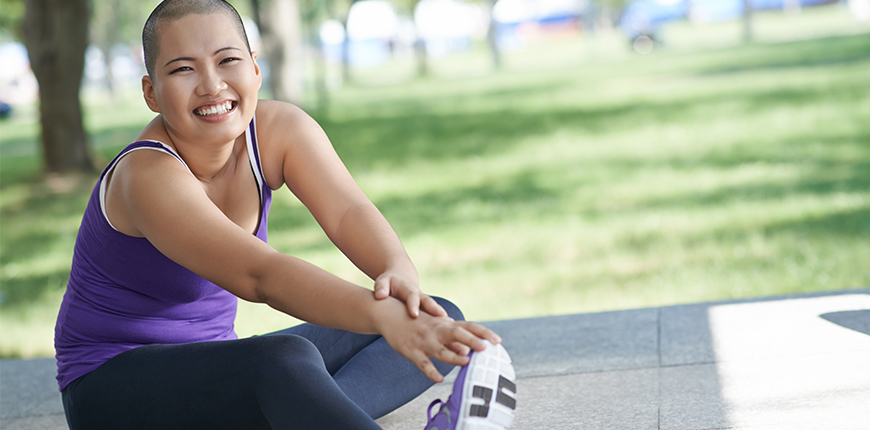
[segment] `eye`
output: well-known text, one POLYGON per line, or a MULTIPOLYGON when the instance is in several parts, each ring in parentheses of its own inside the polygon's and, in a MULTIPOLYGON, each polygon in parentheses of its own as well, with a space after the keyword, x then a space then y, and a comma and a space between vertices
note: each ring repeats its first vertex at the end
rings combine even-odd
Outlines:
POLYGON ((232 62, 241 60, 239 59, 241 58, 234 57, 229 57, 220 61, 220 64, 226 64, 232 62))
POLYGON ((183 66, 172 70, 169 74, 171 75, 176 73, 177 72, 189 71, 193 69, 187 66, 183 66))

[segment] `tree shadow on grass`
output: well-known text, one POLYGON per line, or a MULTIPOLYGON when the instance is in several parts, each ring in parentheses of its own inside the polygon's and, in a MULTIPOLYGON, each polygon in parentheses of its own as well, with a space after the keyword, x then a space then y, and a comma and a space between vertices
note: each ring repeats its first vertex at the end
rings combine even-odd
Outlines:
MULTIPOLYGON (((0 286, 0 305, 5 307, 39 300, 45 293, 64 288, 69 275, 69 264, 56 270, 42 269, 32 275, 32 268, 15 275, 9 271, 19 272, 17 268, 58 249, 68 249, 68 257, 63 260, 67 263, 71 261, 77 227, 71 227, 65 232, 59 225, 77 225, 81 217, 98 176, 96 171, 91 175, 43 176, 35 146, 39 143, 29 140, 4 142, 0 193, 24 193, 22 197, 15 199, 8 198, 0 210, 0 216, 3 220, 2 240, 0 244, 0 263, 4 268, 3 282, 0 286), (23 153, 26 155, 8 156, 11 154, 23 153)), ((140 130, 134 127, 125 126, 110 128, 89 135, 94 158, 99 170, 122 148, 131 142, 140 130)))
MULTIPOLYGON (((1 192, 25 193, 22 197, 5 202, 0 212, 3 222, 2 240, 0 244, 0 264, 4 269, 0 304, 6 306, 38 300, 47 292, 65 287, 79 222, 94 184, 95 176, 71 176, 67 178, 36 179, 23 176, 10 184, 4 182, 1 192), (33 268, 34 261, 49 255, 55 255, 60 250, 65 250, 69 257, 60 257, 62 262, 56 270, 49 267, 33 268)), ((58 264, 56 260, 44 264, 58 264)))
POLYGON ((376 204, 402 236, 413 236, 429 230, 478 225, 491 225, 529 215, 545 216, 548 208, 558 204, 560 196, 559 191, 539 184, 536 171, 524 171, 475 185, 429 192, 411 197, 396 197, 378 200, 376 204))
MULTIPOLYGON (((748 92, 733 91, 712 96, 708 94, 667 100, 638 100, 607 106, 584 106, 555 108, 543 110, 524 109, 516 105, 491 111, 452 113, 417 112, 384 117, 368 117, 342 121, 323 120, 322 125, 336 149, 350 169, 367 169, 373 166, 390 167, 421 160, 434 161, 465 158, 471 156, 489 156, 509 151, 518 145, 527 143, 526 138, 551 134, 557 131, 574 130, 594 139, 594 135, 641 127, 645 125, 690 124, 696 121, 709 121, 719 114, 717 106, 740 106, 743 112, 750 114, 786 106, 792 109, 817 104, 825 100, 834 100, 839 104, 858 103, 870 94, 870 87, 856 87, 854 82, 833 82, 823 87, 807 87, 748 92)), ((719 154, 715 157, 727 158, 728 155, 719 154)))
POLYGON ((532 112, 509 109, 494 112, 446 114, 424 114, 400 116, 391 118, 368 118, 338 123, 324 123, 324 128, 344 161, 351 169, 366 169, 372 166, 396 166, 420 160, 433 161, 465 158, 471 156, 489 156, 509 151, 529 137, 544 135, 562 129, 579 129, 591 133, 608 131, 629 117, 652 117, 663 108, 676 115, 694 109, 693 102, 673 103, 666 106, 651 102, 602 108, 549 110, 545 112, 532 112))
MULTIPOLYGON (((559 201, 560 191, 543 186, 538 182, 536 171, 523 171, 486 182, 462 187, 432 191, 412 196, 396 196, 378 199, 374 202, 401 237, 407 238, 435 230, 466 227, 472 225, 489 225, 515 219, 519 216, 540 215, 547 213, 547 207, 555 208, 559 201)), ((318 228, 309 212, 302 206, 293 206, 270 212, 269 231, 286 233, 296 229, 318 228)), ((323 240, 302 244, 293 244, 288 252, 299 253, 332 249, 333 245, 324 236, 323 240)))
POLYGON ((516 104, 518 100, 523 100, 542 94, 554 94, 576 83, 571 79, 563 77, 547 77, 545 81, 525 80, 520 83, 511 80, 493 83, 493 87, 481 88, 486 85, 478 77, 460 80, 431 82, 422 89, 422 94, 417 97, 408 97, 405 90, 414 92, 416 85, 401 85, 402 91, 379 88, 369 88, 364 92, 365 96, 360 96, 348 102, 348 106, 331 115, 326 112, 313 111, 312 114, 319 123, 342 122, 349 118, 342 118, 349 113, 352 119, 365 118, 383 118, 411 116, 420 114, 429 115, 436 115, 440 113, 466 110, 470 105, 479 106, 503 106, 516 104))
POLYGON ((777 234, 783 232, 794 233, 803 236, 845 237, 855 239, 870 239, 870 208, 861 208, 840 211, 836 213, 823 216, 778 223, 766 226, 764 230, 766 234, 777 234))
POLYGON ((744 47, 732 48, 743 52, 736 57, 729 57, 731 63, 717 66, 698 72, 699 76, 708 76, 766 70, 782 70, 806 67, 835 67, 846 66, 870 60, 870 35, 860 35, 836 36, 753 47, 748 49, 744 47))
POLYGON ((65 270, 59 270, 44 274, 15 278, 4 280, 2 289, 0 295, 0 309, 7 307, 13 307, 20 304, 36 302, 43 297, 47 293, 65 288, 69 277, 69 268, 65 270))
POLYGON ((870 132, 863 136, 833 137, 783 143, 763 154, 753 153, 713 155, 691 160, 675 160, 623 162, 623 169, 641 168, 652 169, 656 168, 692 171, 702 169, 728 172, 748 165, 777 166, 794 166, 806 172, 797 180, 783 181, 769 180, 762 177, 755 181, 738 185, 717 187, 715 191, 700 190, 662 198, 651 198, 644 203, 645 208, 688 208, 722 206, 737 202, 781 200, 790 196, 803 195, 825 196, 840 193, 860 193, 870 190, 870 152, 864 160, 841 161, 836 155, 856 146, 852 139, 870 141, 870 132), (820 145, 829 148, 829 153, 812 158, 793 154, 801 147, 809 144, 820 145))

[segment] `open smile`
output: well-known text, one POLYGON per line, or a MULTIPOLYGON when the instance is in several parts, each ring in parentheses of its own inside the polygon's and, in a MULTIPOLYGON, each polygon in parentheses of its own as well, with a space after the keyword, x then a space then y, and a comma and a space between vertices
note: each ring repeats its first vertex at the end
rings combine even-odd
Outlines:
POLYGON ((239 102, 231 101, 225 101, 220 103, 210 105, 202 106, 194 110, 193 113, 198 116, 203 117, 212 117, 226 114, 234 110, 237 106, 239 102))

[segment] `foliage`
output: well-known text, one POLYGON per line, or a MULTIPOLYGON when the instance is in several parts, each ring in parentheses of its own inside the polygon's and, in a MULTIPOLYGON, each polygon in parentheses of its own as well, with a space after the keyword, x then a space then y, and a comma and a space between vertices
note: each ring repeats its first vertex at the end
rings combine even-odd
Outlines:
POLYGON ((21 24, 24 15, 25 7, 23 0, 0 0, 0 37, 4 38, 10 38, 16 40, 22 40, 21 29, 21 24))
POLYGON ((119 43, 134 45, 141 43, 141 36, 142 28, 155 3, 150 1, 108 0, 91 0, 92 4, 91 29, 91 42, 103 46, 119 43))

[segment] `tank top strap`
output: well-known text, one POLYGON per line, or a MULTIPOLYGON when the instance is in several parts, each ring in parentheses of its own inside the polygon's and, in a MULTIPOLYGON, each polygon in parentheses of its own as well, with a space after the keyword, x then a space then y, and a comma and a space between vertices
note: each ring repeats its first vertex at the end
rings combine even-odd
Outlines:
POLYGON ((173 156, 189 170, 189 168, 182 158, 170 147, 158 141, 152 140, 135 141, 123 149, 106 167, 103 171, 100 177, 101 182, 105 176, 111 172, 119 161, 125 156, 134 151, 144 149, 150 149, 164 152, 173 156))
POLYGON ((190 173, 190 169, 181 157, 170 147, 158 141, 150 140, 135 141, 126 147, 106 166, 101 175, 99 181, 99 205, 104 219, 114 230, 118 230, 111 224, 106 211, 106 189, 107 185, 105 179, 107 175, 111 173, 122 158, 132 152, 145 149, 161 151, 166 153, 176 158, 190 173))
POLYGON ((245 132, 247 148, 252 171, 253 171, 258 187, 258 191, 260 196, 261 204, 264 202, 268 186, 266 183, 261 161, 258 144, 256 130, 256 116, 253 117, 245 132))

